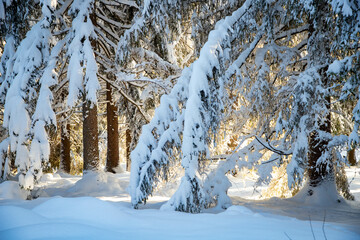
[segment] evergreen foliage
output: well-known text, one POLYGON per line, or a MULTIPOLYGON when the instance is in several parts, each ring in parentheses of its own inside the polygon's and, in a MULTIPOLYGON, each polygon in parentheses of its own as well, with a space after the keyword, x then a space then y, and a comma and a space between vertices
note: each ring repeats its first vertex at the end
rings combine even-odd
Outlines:
MULTIPOLYGON (((113 106, 114 119, 125 119, 127 148, 131 153, 131 174, 130 191, 133 207, 145 203, 161 181, 167 181, 174 166, 182 165, 184 172, 179 189, 162 208, 195 213, 216 204, 226 209, 231 202, 226 193, 231 184, 226 176, 231 171, 247 168, 257 171, 259 178, 257 184, 265 183, 274 186, 272 177, 282 171, 283 184, 296 193, 302 186, 307 196, 316 195, 320 186, 333 189, 336 178, 344 182, 342 166, 346 163, 346 157, 341 156, 340 151, 349 151, 359 146, 360 108, 359 98, 360 88, 359 74, 360 70, 360 2, 355 0, 311 0, 177 1, 150 1, 64 0, 41 0, 39 4, 34 1, 0 0, 1 59, 0 64, 0 98, 4 136, 0 140, 0 180, 6 180, 14 166, 18 169, 20 186, 32 190, 49 161, 50 152, 49 135, 53 135, 58 125, 70 125, 70 120, 78 117, 78 108, 82 107, 83 119, 78 119, 77 128, 83 123, 83 144, 84 170, 100 170, 98 143, 98 106, 106 95, 106 103, 113 106), (221 161, 215 170, 206 171, 201 167, 219 154, 225 154, 226 161, 221 161)), ((351 199, 344 183, 338 188, 351 199)))
MULTIPOLYGON (((359 53, 357 45, 359 41, 358 3, 305 1, 245 1, 240 8, 229 17, 215 24, 215 30, 210 32, 208 40, 202 47, 198 58, 192 65, 186 102, 184 109, 184 127, 181 146, 182 165, 185 169, 185 175, 178 190, 172 198, 164 207, 182 211, 197 212, 214 201, 226 206, 229 200, 225 195, 230 182, 222 176, 235 167, 256 167, 261 177, 259 183, 270 181, 273 166, 286 165, 289 188, 299 187, 306 175, 310 180, 310 184, 315 187, 326 179, 332 181, 333 163, 332 152, 345 146, 349 140, 351 144, 357 143, 356 106, 354 110, 355 130, 349 139, 345 136, 331 136, 329 129, 329 117, 331 109, 330 96, 342 96, 339 100, 345 100, 344 90, 339 92, 339 76, 333 73, 340 74, 340 69, 345 72, 340 79, 345 78, 340 85, 352 86, 358 67, 356 60, 348 62, 348 59, 356 59, 359 53), (246 133, 238 139, 239 145, 225 163, 220 165, 215 175, 211 173, 205 182, 201 181, 198 174, 199 163, 209 157, 209 147, 212 134, 216 135, 220 124, 228 117, 234 117, 238 124, 237 128, 246 133), (234 109, 234 95, 241 99, 241 109, 234 109), (263 150, 269 150, 274 153, 269 159, 263 150), (247 128, 251 122, 252 129, 247 128)), ((155 161, 148 157, 156 146, 157 140, 150 132, 155 128, 150 124, 151 128, 143 130, 142 141, 138 144, 137 149, 144 149, 145 145, 149 149, 142 157, 138 156, 132 160, 138 166, 131 175, 142 175, 141 179, 132 176, 131 188, 138 191, 132 191, 133 205, 146 200, 156 184, 156 176, 163 166, 151 164, 151 171, 142 170, 142 166, 155 161)), ((160 110, 155 113, 154 119, 162 119, 166 111, 160 110)), ((166 106, 165 102, 159 106, 159 110, 166 106)), ((170 125, 164 121, 165 127, 170 125)))

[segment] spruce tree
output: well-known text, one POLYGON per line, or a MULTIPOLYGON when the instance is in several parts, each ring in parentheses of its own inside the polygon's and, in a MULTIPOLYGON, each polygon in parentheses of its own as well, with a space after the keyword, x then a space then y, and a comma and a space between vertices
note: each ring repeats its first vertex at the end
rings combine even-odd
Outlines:
MULTIPOLYGON (((10 151, 16 153, 15 164, 18 168, 19 174, 19 183, 21 187, 32 190, 34 183, 42 176, 42 165, 48 161, 49 147, 49 143, 47 137, 47 130, 55 125, 55 115, 50 106, 52 99, 52 95, 48 88, 55 84, 56 74, 53 73, 54 65, 54 60, 58 54, 56 48, 50 53, 51 24, 54 18, 52 14, 57 2, 45 0, 41 2, 42 8, 42 17, 40 21, 31 28, 24 39, 20 43, 14 55, 10 61, 14 62, 10 73, 5 75, 9 76, 7 81, 11 83, 6 94, 4 110, 4 126, 8 131, 9 135, 10 151)), ((3 82, 2 86, 7 83, 3 82)))
MULTIPOLYGON (((309 195, 317 194, 319 187, 327 185, 332 199, 338 200, 338 195, 334 192, 333 161, 335 152, 341 147, 358 144, 357 105, 354 109, 355 130, 349 137, 330 134, 331 97, 346 98, 357 89, 356 72, 358 68, 358 15, 359 5, 335 0, 331 3, 318 1, 274 1, 268 2, 248 0, 244 2, 232 15, 216 24, 216 29, 209 34, 208 41, 201 48, 198 59, 193 63, 190 74, 186 71, 185 76, 190 76, 188 89, 184 92, 185 101, 179 105, 184 118, 184 130, 181 144, 174 147, 182 150, 182 164, 186 170, 180 188, 165 207, 182 211, 196 212, 214 202, 228 207, 229 200, 225 193, 230 184, 224 175, 236 166, 240 168, 245 167, 257 169, 260 176, 259 183, 270 181, 273 167, 285 164, 288 178, 289 188, 298 188, 306 177, 309 185, 302 191, 309 195), (208 146, 217 134, 218 125, 227 120, 236 121, 240 134, 238 146, 228 159, 203 182, 199 180, 198 169, 199 160, 204 159, 208 156, 208 146), (341 74, 343 90, 339 92, 334 86, 339 83, 336 74, 341 74), (241 99, 240 107, 235 107, 234 99, 241 99), (267 157, 266 151, 272 152, 271 156, 267 157)), ((179 120, 181 115, 173 119, 163 117, 172 112, 165 107, 168 103, 163 101, 150 124, 143 128, 143 132, 137 147, 133 152, 133 165, 131 182, 133 203, 135 206, 146 199, 152 191, 162 169, 166 170, 168 159, 164 153, 174 146, 162 147, 162 151, 157 153, 158 144, 170 126, 179 120), (155 152, 155 159, 166 159, 159 161, 154 161, 152 156, 155 152)), ((166 139, 176 143, 173 137, 166 139)), ((181 85, 179 80, 174 89, 181 85)))

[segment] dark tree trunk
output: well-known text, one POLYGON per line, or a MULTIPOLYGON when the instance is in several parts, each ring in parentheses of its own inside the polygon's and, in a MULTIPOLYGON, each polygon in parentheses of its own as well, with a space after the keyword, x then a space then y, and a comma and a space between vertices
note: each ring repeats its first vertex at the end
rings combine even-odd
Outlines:
POLYGON ((61 137, 60 156, 60 170, 66 173, 70 173, 71 167, 70 148, 70 125, 68 122, 64 127, 64 124, 61 128, 61 137))
POLYGON ((129 171, 131 170, 131 160, 130 156, 131 150, 131 131, 129 127, 126 131, 126 170, 129 171))
POLYGON ((351 166, 355 166, 356 164, 355 149, 356 148, 353 148, 349 150, 348 153, 348 160, 351 166))
MULTIPOLYGON (((313 132, 310 137, 309 149, 308 170, 308 175, 310 182, 310 186, 316 187, 325 179, 332 177, 333 171, 333 165, 331 155, 331 153, 328 154, 327 159, 319 164, 317 164, 318 159, 321 157, 324 152, 329 151, 327 148, 328 141, 323 139, 319 139, 319 135, 318 132, 313 132)), ((320 130, 323 131, 329 132, 330 124, 327 120, 328 126, 325 124, 320 125, 320 130)))
MULTIPOLYGON (((328 140, 323 138, 319 138, 319 133, 315 130, 310 136, 309 148, 308 163, 308 174, 310 186, 315 187, 321 184, 324 179, 330 179, 330 178, 334 179, 333 167, 333 162, 330 150, 327 146, 328 144, 328 140), (317 163, 319 159, 326 151, 327 153, 327 159, 318 164, 317 163)), ((324 122, 319 124, 319 130, 327 133, 331 133, 331 126, 330 103, 330 96, 326 97, 325 96, 326 106, 328 113, 324 122)), ((327 84, 326 71, 327 70, 323 69, 320 74, 323 78, 323 82, 324 86, 327 84)))
MULTIPOLYGON (((83 97, 84 97, 84 101, 82 109, 83 109, 83 163, 84 161, 83 170, 86 171, 95 171, 100 169, 99 149, 98 144, 98 130, 97 111, 97 107, 95 103, 92 103, 86 99, 86 92, 83 97)), ((94 1, 94 7, 91 14, 89 16, 91 20, 93 25, 96 26, 96 1, 94 1)), ((91 39, 91 44, 93 49, 96 50, 97 48, 97 43, 96 39, 91 39)))
POLYGON ((106 94, 107 104, 107 154, 106 167, 106 171, 115 173, 114 169, 118 167, 119 163, 119 138, 118 123, 117 108, 112 101, 112 89, 109 83, 107 81, 106 86, 107 90, 106 94))
POLYGON ((95 171, 100 169, 99 151, 98 144, 98 134, 97 111, 97 106, 86 100, 83 104, 83 160, 84 164, 83 169, 85 171, 89 171, 93 170, 95 171))
MULTIPOLYGON (((315 187, 319 186, 325 179, 335 181, 334 177, 333 160, 331 154, 331 149, 328 149, 328 140, 319 136, 319 132, 331 133, 330 100, 331 102, 330 96, 325 96, 324 98, 327 115, 325 121, 318 122, 319 127, 310 135, 309 143, 308 164, 308 170, 307 168, 310 186, 315 187), (326 153, 327 158, 317 165, 317 163, 320 157, 326 153)), ((308 44, 309 54, 309 66, 317 66, 326 65, 326 60, 330 53, 330 41, 325 33, 329 28, 329 24, 324 17, 329 10, 329 6, 326 1, 320 0, 314 2, 314 8, 317 13, 310 17, 309 22, 310 23, 309 28, 308 44)), ((327 67, 322 67, 318 72, 321 78, 321 84, 324 89, 329 86, 329 80, 327 76, 327 67)))

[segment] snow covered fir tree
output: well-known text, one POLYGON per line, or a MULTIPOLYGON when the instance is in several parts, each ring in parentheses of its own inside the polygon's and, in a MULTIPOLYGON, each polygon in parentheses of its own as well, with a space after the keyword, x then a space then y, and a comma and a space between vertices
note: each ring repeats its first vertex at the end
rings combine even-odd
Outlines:
MULTIPOLYGON (((281 226, 273 228, 289 239, 305 236, 327 238, 325 222, 345 223, 345 229, 330 232, 336 238, 356 239, 360 234, 356 227, 360 222, 360 180, 359 153, 360 136, 360 0, 210 0, 202 1, 180 0, 0 0, 0 214, 18 198, 34 202, 34 211, 47 218, 48 209, 79 204, 79 209, 69 208, 70 221, 82 223, 87 219, 74 220, 73 215, 86 213, 87 206, 101 209, 88 215, 100 222, 104 213, 131 213, 131 217, 144 216, 135 209, 152 208, 168 222, 163 212, 210 213, 228 223, 228 215, 251 215, 247 209, 285 215, 309 222, 312 229, 306 233, 302 229, 290 236, 281 226), (43 205, 37 198, 49 199, 43 205), (110 202, 122 202, 117 205, 106 205, 110 202)), ((77 226, 72 233, 55 232, 45 238, 71 239, 81 236, 101 236, 104 229, 110 229, 106 219, 102 228, 85 233, 77 226)), ((0 228, 0 236, 21 239, 17 224, 0 228)), ((125 234, 130 240, 142 237, 129 220, 125 225, 134 230, 125 234)), ((37 239, 39 232, 30 230, 24 239, 37 239)), ((211 235, 188 235, 196 240, 211 235)), ((110 231, 105 239, 118 235, 110 231)), ((214 225, 214 237, 220 238, 217 231, 214 225)), ((166 232, 165 239, 176 233, 166 232)), ((232 239, 239 235, 228 235, 232 239)))
MULTIPOLYGON (((356 86, 358 75, 359 10, 357 2, 350 4, 346 2, 306 1, 246 1, 231 15, 218 21, 214 30, 209 33, 206 43, 202 45, 199 56, 189 69, 184 69, 181 76, 170 94, 164 97, 151 123, 145 126, 137 147, 132 154, 132 164, 131 193, 134 206, 145 201, 161 178, 167 178, 166 173, 173 156, 166 145, 170 145, 181 153, 175 161, 180 160, 185 170, 185 175, 177 192, 165 206, 182 211, 196 212, 214 203, 221 204, 224 208, 230 203, 226 193, 229 183, 224 174, 235 168, 256 168, 260 176, 259 183, 270 181, 275 167, 285 166, 289 189, 297 189, 304 184, 302 194, 306 198, 318 198, 318 192, 333 194, 330 198, 334 201, 341 201, 335 189, 334 165, 338 165, 347 160, 339 153, 345 149, 349 151, 357 145, 357 111, 355 106, 352 110, 353 132, 349 135, 331 135, 331 114, 343 116, 340 111, 331 113, 332 103, 346 104, 357 99, 356 86), (199 164, 209 158, 217 147, 218 136, 223 130, 225 134, 236 134, 238 144, 214 172, 203 178, 199 164), (236 130, 226 131, 229 121, 236 130)), ((234 6, 229 3, 229 8, 234 6)))

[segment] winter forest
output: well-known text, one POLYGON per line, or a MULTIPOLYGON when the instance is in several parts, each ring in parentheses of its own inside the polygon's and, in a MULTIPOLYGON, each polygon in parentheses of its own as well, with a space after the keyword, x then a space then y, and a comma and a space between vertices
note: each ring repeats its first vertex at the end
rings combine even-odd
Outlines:
POLYGON ((354 0, 114 0, 0 0, 0 239, 277 239, 360 239, 360 0, 354 0))

